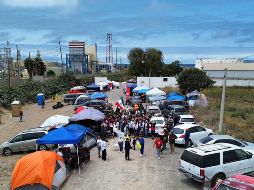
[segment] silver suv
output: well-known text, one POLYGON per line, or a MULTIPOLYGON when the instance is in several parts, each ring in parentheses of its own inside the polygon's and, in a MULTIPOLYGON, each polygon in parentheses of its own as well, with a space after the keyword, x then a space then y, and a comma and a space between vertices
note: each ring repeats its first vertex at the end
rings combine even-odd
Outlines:
MULTIPOLYGON (((32 151, 36 150, 36 140, 42 137, 48 133, 49 132, 42 130, 44 129, 30 129, 17 134, 15 137, 5 142, 1 145, 0 146, 0 153, 7 156, 11 155, 12 153, 19 152, 32 151)), ((40 145, 38 148, 38 150, 46 150, 48 149, 47 145, 40 145)))

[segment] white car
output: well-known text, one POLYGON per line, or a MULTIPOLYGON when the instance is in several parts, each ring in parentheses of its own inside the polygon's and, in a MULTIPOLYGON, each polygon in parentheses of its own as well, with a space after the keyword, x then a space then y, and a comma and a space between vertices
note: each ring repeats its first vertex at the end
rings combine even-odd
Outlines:
MULTIPOLYGON (((162 130, 160 129, 164 128, 166 123, 165 122, 165 118, 163 117, 152 117, 150 120, 150 122, 155 122, 156 124, 155 129, 155 133, 159 134, 158 133, 162 130)), ((149 132, 151 132, 150 129, 149 132)))
POLYGON ((157 106, 153 105, 151 106, 147 106, 146 111, 148 112, 146 113, 156 114, 160 114, 161 112, 160 108, 157 106))
POLYGON ((194 117, 191 115, 179 115, 179 119, 178 124, 195 124, 196 123, 194 117))
POLYGON ((205 137, 197 141, 193 142, 193 144, 195 147, 205 145, 211 144, 224 143, 232 144, 240 147, 246 150, 250 149, 254 150, 254 144, 249 142, 242 141, 233 137, 229 135, 211 135, 206 137, 205 137))
POLYGON ((178 125, 173 128, 172 131, 177 137, 177 139, 175 139, 175 143, 177 144, 181 144, 182 145, 187 144, 185 143, 185 139, 186 131, 188 130, 190 134, 189 141, 187 142, 188 146, 192 146, 193 144, 193 142, 200 140, 200 139, 213 134, 213 131, 210 129, 205 128, 197 124, 180 124, 182 125, 178 125))
POLYGON ((231 176, 235 174, 242 174, 252 172, 254 171, 254 156, 253 158, 254 151, 247 151, 237 146, 230 144, 223 143, 214 144, 201 146, 193 148, 187 148, 183 153, 180 159, 179 164, 179 171, 183 173, 185 176, 198 182, 204 182, 204 176, 206 181, 211 181, 211 185, 212 187, 218 182, 231 176))

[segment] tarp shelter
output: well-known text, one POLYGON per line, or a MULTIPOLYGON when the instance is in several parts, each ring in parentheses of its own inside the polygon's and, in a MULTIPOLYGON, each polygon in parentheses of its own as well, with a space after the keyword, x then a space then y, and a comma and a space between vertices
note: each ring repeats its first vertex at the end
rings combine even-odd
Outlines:
POLYGON ((182 96, 180 93, 176 92, 172 92, 167 95, 167 100, 174 101, 181 101, 185 100, 185 96, 182 96))
POLYGON ((165 96, 166 94, 167 93, 157 88, 154 88, 146 92, 146 95, 149 96, 165 96))
POLYGON ((85 136, 87 132, 90 132, 91 134, 91 129, 88 128, 81 125, 75 124, 71 124, 71 125, 54 130, 48 133, 48 134, 37 140, 36 141, 37 144, 78 144, 85 136))
POLYGON ((92 93, 90 96, 91 99, 105 99, 109 97, 104 93, 102 92, 96 92, 98 93, 92 93))
POLYGON ((55 127, 60 125, 62 125, 60 126, 65 125, 69 123, 69 118, 71 117, 67 116, 59 115, 56 115, 52 116, 45 120, 41 126, 40 127, 45 129, 46 128, 50 128, 55 127))
POLYGON ((27 155, 18 160, 15 166, 12 176, 10 186, 10 190, 55 190, 60 189, 60 187, 66 179, 67 177, 66 173, 66 169, 63 158, 54 152, 50 151, 38 151, 27 155))
POLYGON ((92 108, 88 108, 88 109, 83 110, 80 112, 71 116, 69 120, 70 121, 74 121, 89 120, 98 121, 102 121, 105 117, 104 113, 103 113, 96 109, 92 108))
POLYGON ((97 85, 93 83, 94 84, 91 84, 87 86, 87 90, 100 91, 100 86, 97 85))
POLYGON ((138 86, 132 90, 132 92, 137 93, 142 93, 140 92, 141 90, 146 91, 144 90, 148 91, 149 89, 149 87, 143 86, 138 86))

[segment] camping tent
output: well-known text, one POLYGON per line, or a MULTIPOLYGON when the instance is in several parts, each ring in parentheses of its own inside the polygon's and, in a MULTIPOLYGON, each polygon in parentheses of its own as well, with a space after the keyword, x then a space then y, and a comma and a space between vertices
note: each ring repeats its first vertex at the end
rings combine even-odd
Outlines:
POLYGON ((63 158, 54 152, 50 151, 38 151, 27 155, 18 160, 15 166, 12 176, 10 185, 10 189, 13 190, 54 190, 59 189, 67 177, 66 173, 66 169, 63 158))
POLYGON ((167 94, 165 92, 157 88, 154 88, 146 92, 146 95, 149 96, 164 96, 167 94))
POLYGON ((48 133, 48 134, 37 140, 36 141, 37 144, 77 144, 83 139, 87 132, 91 132, 91 129, 88 128, 77 124, 71 124, 71 125, 54 130, 48 133))
POLYGON ((45 129, 46 128, 50 128, 62 125, 65 125, 69 123, 69 118, 71 117, 67 116, 59 115, 55 115, 53 116, 52 116, 45 120, 41 126, 40 127, 45 129))
POLYGON ((93 83, 94 84, 91 84, 87 86, 87 90, 100 91, 100 86, 97 85, 93 83))
POLYGON ((92 93, 90 96, 91 99, 105 99, 109 97, 104 93, 102 92, 95 92, 97 93, 92 93))

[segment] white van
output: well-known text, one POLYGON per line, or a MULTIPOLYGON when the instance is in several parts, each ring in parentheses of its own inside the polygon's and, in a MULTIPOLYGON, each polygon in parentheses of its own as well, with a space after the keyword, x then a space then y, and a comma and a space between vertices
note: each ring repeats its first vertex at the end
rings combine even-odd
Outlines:
MULTIPOLYGON (((160 132, 162 128, 164 128, 166 123, 165 122, 165 118, 163 117, 152 117, 150 120, 150 122, 155 122, 156 123, 155 128, 155 133, 158 134, 160 133, 158 132, 160 132)), ((151 132, 150 130, 149 132, 151 132)))

